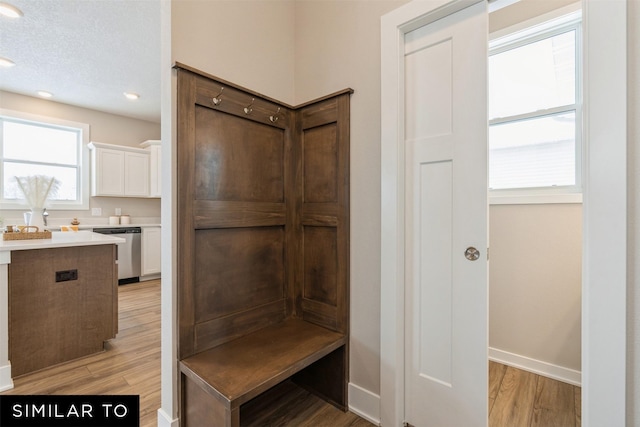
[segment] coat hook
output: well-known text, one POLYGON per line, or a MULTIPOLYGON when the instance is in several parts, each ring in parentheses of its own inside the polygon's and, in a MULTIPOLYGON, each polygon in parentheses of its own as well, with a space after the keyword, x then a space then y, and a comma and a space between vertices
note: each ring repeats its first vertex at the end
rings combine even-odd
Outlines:
POLYGON ((279 106, 275 114, 270 116, 269 119, 272 123, 276 123, 277 122, 279 118, 278 116, 281 110, 281 109, 279 106))
POLYGON ((247 115, 251 114, 253 110, 252 109, 253 103, 254 105, 255 98, 252 98, 251 102, 248 106, 244 107, 244 111, 247 115))
POLYGON ((221 104, 222 100, 221 95, 224 89, 224 87, 221 87, 220 92, 216 96, 212 98, 212 103, 213 101, 214 106, 218 106, 221 104))

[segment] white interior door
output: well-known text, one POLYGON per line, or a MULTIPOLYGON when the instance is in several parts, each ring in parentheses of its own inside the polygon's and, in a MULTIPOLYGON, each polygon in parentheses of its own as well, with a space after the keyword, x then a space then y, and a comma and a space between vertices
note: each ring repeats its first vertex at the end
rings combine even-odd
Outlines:
POLYGON ((405 226, 406 280, 405 305, 405 415, 407 423, 418 427, 435 426, 483 426, 487 424, 487 190, 487 15, 485 2, 481 2, 407 33, 404 40, 405 158, 405 226))

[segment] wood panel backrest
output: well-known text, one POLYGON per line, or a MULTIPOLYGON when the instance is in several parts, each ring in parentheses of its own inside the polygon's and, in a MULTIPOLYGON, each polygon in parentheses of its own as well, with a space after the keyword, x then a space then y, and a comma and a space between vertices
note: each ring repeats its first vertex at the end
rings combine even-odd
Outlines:
POLYGON ((298 253, 297 266, 301 270, 296 311, 303 319, 342 333, 348 332, 349 280, 349 92, 299 108, 298 112, 296 141, 300 151, 300 160, 302 164, 302 178, 298 181, 297 192, 301 207, 296 226, 301 249, 298 253))
POLYGON ((297 316, 331 329, 346 333, 348 322, 348 101, 350 91, 297 109, 183 65, 178 64, 178 133, 177 137, 178 179, 178 223, 179 357, 183 358, 216 346, 292 316, 297 316))

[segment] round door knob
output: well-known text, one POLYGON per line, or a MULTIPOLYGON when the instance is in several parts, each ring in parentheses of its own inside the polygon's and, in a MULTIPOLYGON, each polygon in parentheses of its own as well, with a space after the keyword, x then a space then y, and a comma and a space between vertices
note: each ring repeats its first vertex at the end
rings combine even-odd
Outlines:
POLYGON ((477 260, 480 256, 480 252, 474 247, 468 247, 465 251, 464 255, 468 260, 473 261, 477 260))

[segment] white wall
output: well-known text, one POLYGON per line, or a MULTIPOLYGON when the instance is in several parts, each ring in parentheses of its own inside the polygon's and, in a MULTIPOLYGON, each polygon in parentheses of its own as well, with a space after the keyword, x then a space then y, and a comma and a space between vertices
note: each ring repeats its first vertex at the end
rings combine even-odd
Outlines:
MULTIPOLYGON (((89 124, 90 128, 90 140, 117 145, 136 146, 147 139, 160 139, 160 124, 97 111, 14 93, 0 91, 0 108, 40 115, 89 124)), ((52 224, 67 223, 72 217, 77 217, 81 223, 96 223, 102 221, 107 224, 109 215, 115 215, 115 207, 120 207, 123 214, 131 214, 133 223, 137 218, 146 217, 160 218, 160 199, 117 198, 105 197, 90 197, 90 208, 102 208, 102 216, 92 218, 90 210, 83 211, 79 210, 67 211, 54 210, 50 212, 49 220, 52 224)), ((16 218, 21 219, 22 211, 10 210, 0 210, 0 217, 11 220, 16 218)))
POLYGON ((547 0, 543 1, 537 0, 519 0, 519 1, 507 7, 491 13, 490 18, 490 32, 501 30, 515 24, 515 23, 524 21, 533 17, 540 16, 576 2, 576 0, 547 0))
POLYGON ((289 104, 293 103, 294 85, 293 71, 294 63, 294 0, 220 0, 212 1, 190 0, 173 0, 172 5, 172 59, 247 88, 289 104))
POLYGON ((490 230, 489 343, 492 348, 577 371, 581 370, 581 298, 582 204, 557 204, 553 205, 495 205, 490 207, 490 230))
POLYGON ((628 161, 629 180, 628 185, 628 216, 629 220, 628 229, 629 242, 628 251, 628 363, 627 426, 640 426, 640 54, 640 0, 630 0, 628 4, 628 133, 629 140, 628 161))

